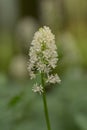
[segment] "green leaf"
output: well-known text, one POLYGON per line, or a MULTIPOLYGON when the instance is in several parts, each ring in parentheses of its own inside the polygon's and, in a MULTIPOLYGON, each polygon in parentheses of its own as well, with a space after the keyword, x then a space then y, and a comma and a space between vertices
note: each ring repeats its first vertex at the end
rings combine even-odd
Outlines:
POLYGON ((22 98, 24 94, 24 92, 19 93, 21 94, 15 96, 12 98, 11 99, 8 104, 8 107, 13 107, 18 104, 16 103, 19 103, 21 99, 22 101, 22 98))

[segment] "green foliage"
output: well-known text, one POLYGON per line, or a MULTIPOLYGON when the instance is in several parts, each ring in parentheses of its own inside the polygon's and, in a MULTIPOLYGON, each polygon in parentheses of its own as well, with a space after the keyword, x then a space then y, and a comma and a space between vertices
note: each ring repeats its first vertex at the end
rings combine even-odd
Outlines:
POLYGON ((10 33, 8 32, 9 33, 5 32, 1 34, 0 35, 0 71, 2 72, 6 72, 8 68, 8 66, 13 55, 13 51, 15 50, 13 50, 12 41, 12 37, 10 33))
MULTIPOLYGON (((67 73, 62 80, 61 85, 57 85, 54 87, 53 85, 52 91, 47 91, 47 97, 49 113, 51 121, 52 129, 58 130, 86 130, 87 128, 87 81, 84 75, 81 73, 75 70, 76 71, 71 71, 67 72, 67 73)), ((46 126, 44 116, 42 98, 40 95, 33 93, 31 89, 34 82, 28 81, 25 83, 19 84, 14 81, 4 80, 2 80, 6 82, 1 82, 1 80, 0 81, 0 129, 3 130, 42 130, 46 129, 46 126)), ((1 75, 0 78, 1 79, 1 75)))

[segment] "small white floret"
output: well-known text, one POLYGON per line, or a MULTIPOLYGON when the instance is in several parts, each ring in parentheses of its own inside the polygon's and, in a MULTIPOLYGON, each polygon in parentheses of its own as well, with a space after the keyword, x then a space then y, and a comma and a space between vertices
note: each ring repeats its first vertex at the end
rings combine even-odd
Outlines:
POLYGON ((51 74, 52 75, 48 75, 48 78, 46 82, 49 83, 54 83, 52 84, 58 83, 62 82, 61 81, 58 75, 56 73, 55 75, 51 74))
POLYGON ((32 90, 33 92, 38 93, 41 95, 43 92, 43 88, 40 84, 39 86, 37 83, 33 85, 35 86, 32 88, 32 90))

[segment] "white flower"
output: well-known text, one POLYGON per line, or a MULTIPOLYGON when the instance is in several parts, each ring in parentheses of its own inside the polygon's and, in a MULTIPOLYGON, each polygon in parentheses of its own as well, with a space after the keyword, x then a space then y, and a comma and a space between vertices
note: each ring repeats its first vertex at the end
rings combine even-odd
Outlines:
POLYGON ((33 71, 30 71, 30 75, 31 79, 35 79, 36 77, 36 76, 33 71))
POLYGON ((38 92, 40 94, 44 93, 43 92, 43 88, 40 84, 39 86, 37 83, 33 85, 35 86, 32 88, 33 93, 34 92, 38 92))
MULTIPOLYGON (((46 80, 44 80, 44 84, 49 83, 53 83, 53 84, 57 83, 61 83, 59 82, 61 81, 57 74, 54 75, 50 74, 53 68, 54 70, 57 64, 58 59, 57 48, 55 42, 55 37, 52 33, 49 27, 44 26, 44 27, 39 29, 35 34, 33 39, 31 43, 31 46, 29 52, 29 57, 28 68, 29 74, 31 78, 31 79, 36 78, 36 74, 41 73, 42 73, 44 77, 42 77, 46 80)), ((43 86, 35 84, 32 90, 35 92, 37 92, 41 94, 42 94, 44 90, 43 91, 43 86)))
POLYGON ((56 74, 54 75, 50 74, 52 75, 48 75, 48 78, 46 82, 49 83, 54 83, 52 84, 58 83, 62 82, 61 81, 58 75, 56 74))
POLYGON ((52 33, 49 27, 43 26, 45 27, 38 29, 40 30, 36 32, 34 36, 33 41, 32 40, 31 45, 29 53, 29 65, 27 65, 31 67, 28 67, 28 68, 31 78, 33 78, 32 73, 31 75, 32 71, 39 71, 40 73, 43 72, 48 74, 52 69, 53 68, 55 68, 58 60, 57 48, 55 42, 55 37, 52 33))

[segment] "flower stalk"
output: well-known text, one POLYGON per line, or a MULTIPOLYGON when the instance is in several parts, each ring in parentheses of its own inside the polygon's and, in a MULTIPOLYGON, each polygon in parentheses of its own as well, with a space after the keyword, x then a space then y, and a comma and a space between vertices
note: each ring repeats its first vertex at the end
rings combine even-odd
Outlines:
POLYGON ((44 109, 45 117, 47 126, 47 130, 51 130, 51 127, 49 117, 47 104, 46 97, 45 87, 44 80, 44 74, 42 72, 41 77, 42 86, 44 91, 42 94, 43 101, 44 109))

